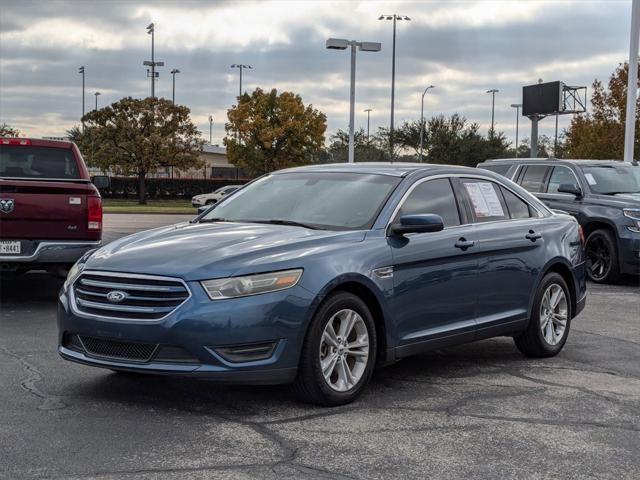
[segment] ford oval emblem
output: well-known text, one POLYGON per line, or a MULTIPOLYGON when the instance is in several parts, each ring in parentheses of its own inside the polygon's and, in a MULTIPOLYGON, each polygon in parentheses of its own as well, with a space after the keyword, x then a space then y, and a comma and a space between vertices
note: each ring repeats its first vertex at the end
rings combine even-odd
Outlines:
POLYGON ((119 303, 121 302, 128 296, 126 292, 115 290, 107 293, 106 297, 109 302, 114 303, 119 303))

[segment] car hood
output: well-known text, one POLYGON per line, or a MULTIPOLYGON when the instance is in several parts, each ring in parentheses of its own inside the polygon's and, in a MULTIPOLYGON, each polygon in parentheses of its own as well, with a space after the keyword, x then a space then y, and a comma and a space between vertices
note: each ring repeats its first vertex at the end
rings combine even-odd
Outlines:
POLYGON ((365 235, 364 231, 334 231, 314 230, 298 227, 276 225, 217 222, 213 223, 183 223, 137 233, 112 242, 96 251, 86 263, 86 269, 182 277, 186 280, 196 280, 298 267, 302 266, 303 257, 312 254, 323 254, 363 240, 365 235))
POLYGON ((640 194, 630 193, 629 194, 625 193, 626 194, 607 195, 597 194, 592 196, 591 200, 596 202, 597 204, 621 208, 636 208, 640 207, 640 194))

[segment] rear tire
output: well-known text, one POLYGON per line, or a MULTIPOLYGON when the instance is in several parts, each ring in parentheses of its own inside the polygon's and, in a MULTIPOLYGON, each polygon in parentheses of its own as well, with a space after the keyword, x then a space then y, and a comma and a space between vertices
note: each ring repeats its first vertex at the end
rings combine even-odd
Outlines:
POLYGON ((535 297, 530 320, 526 330, 514 339, 517 348, 527 357, 542 358, 555 356, 561 351, 568 337, 572 315, 572 306, 570 293, 567 285, 563 277, 557 273, 553 272, 546 274, 538 287, 535 297))
POLYGON ((359 396, 371 378, 376 361, 377 338, 373 317, 369 309, 362 299, 348 292, 338 292, 329 296, 321 305, 311 321, 302 350, 297 378, 292 386, 293 392, 300 401, 325 406, 336 406, 350 403, 359 396))
POLYGON ((620 275, 617 249, 614 235, 609 231, 605 229, 600 229, 592 232, 587 238, 585 248, 587 259, 587 273, 590 280, 597 283, 615 283, 619 281, 620 275))

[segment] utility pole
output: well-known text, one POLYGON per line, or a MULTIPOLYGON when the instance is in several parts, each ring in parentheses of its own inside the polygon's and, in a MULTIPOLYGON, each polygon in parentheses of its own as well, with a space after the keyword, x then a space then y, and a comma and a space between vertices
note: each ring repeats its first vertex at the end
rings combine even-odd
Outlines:
POLYGON ((391 99, 390 126, 389 138, 390 148, 390 158, 393 162, 394 134, 394 117, 395 95, 395 66, 396 58, 395 60, 396 44, 396 21, 401 20, 409 21, 411 20, 408 16, 395 14, 384 14, 379 16, 378 20, 389 20, 393 21, 393 31, 392 54, 392 76, 391 99))
MULTIPOLYGON (((82 76, 82 117, 80 118, 83 118, 85 114, 85 67, 81 66, 78 71, 82 76)), ((84 133, 84 120, 82 120, 82 130, 84 133)))
POLYGON ((177 73, 181 73, 179 69, 172 69, 170 73, 172 74, 172 103, 175 104, 175 77, 177 73))
POLYGON ((421 102, 421 106, 420 127, 421 128, 420 133, 420 142, 419 161, 422 162, 423 160, 423 145, 425 125, 424 114, 424 98, 429 89, 436 87, 432 85, 428 85, 430 86, 426 87, 422 94, 421 102))
POLYGON ((381 44, 376 42, 360 42, 353 40, 330 38, 326 42, 326 49, 345 50, 350 46, 351 52, 350 83, 350 104, 349 129, 348 162, 354 164, 354 154, 355 148, 354 144, 355 94, 355 82, 356 60, 356 48, 362 51, 366 51, 377 52, 381 50, 381 44))
POLYGON ((151 61, 144 61, 143 65, 151 67, 151 73, 147 68, 147 76, 151 78, 151 97, 155 99, 155 81, 158 76, 159 78, 159 73, 155 71, 155 68, 158 67, 164 66, 164 62, 156 62, 154 54, 154 34, 155 30, 154 23, 151 23, 147 28, 147 33, 151 35, 151 61))
POLYGON ((516 108, 516 128, 515 149, 515 156, 517 159, 518 155, 518 147, 519 125, 519 113, 520 109, 522 106, 522 104, 511 104, 510 106, 514 108, 516 108))
POLYGON ((370 138, 370 114, 372 110, 373 109, 369 108, 364 110, 367 114, 367 146, 369 146, 370 138))
POLYGON ((559 115, 557 111, 556 113, 555 118, 555 131, 554 146, 554 150, 553 154, 554 158, 557 158, 558 135, 558 119, 559 115))
POLYGON ((243 92, 242 88, 243 74, 243 69, 252 69, 254 68, 250 65, 238 64, 233 64, 229 67, 232 68, 238 68, 239 70, 239 97, 241 97, 243 92))
POLYGON ((492 100, 491 121, 491 128, 489 133, 489 137, 492 138, 494 137, 494 122, 495 100, 495 94, 500 91, 497 89, 491 89, 486 92, 487 93, 491 93, 492 95, 492 100))
POLYGON ((96 92, 94 93, 95 99, 95 109, 97 112, 98 108, 98 96, 102 95, 101 94, 100 92, 96 92))
POLYGON ((634 151, 636 112, 638 59, 640 30, 640 0, 632 0, 631 23, 628 78, 626 112, 625 130, 624 151, 624 162, 632 162, 634 158, 634 151))
POLYGON ((213 117, 211 114, 209 117, 209 144, 212 145, 212 131, 213 121, 213 117))

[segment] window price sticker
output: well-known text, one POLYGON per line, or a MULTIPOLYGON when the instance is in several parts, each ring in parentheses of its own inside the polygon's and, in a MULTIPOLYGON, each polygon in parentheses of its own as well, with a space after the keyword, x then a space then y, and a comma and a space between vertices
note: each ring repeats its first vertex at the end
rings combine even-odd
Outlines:
POLYGON ((475 213, 478 218, 495 217, 501 217, 505 216, 503 209, 494 186, 492 183, 480 182, 476 182, 472 183, 463 183, 471 199, 475 213))
POLYGON ((591 185, 596 185, 597 182, 596 181, 594 177, 591 173, 584 173, 586 179, 590 186, 591 185))

